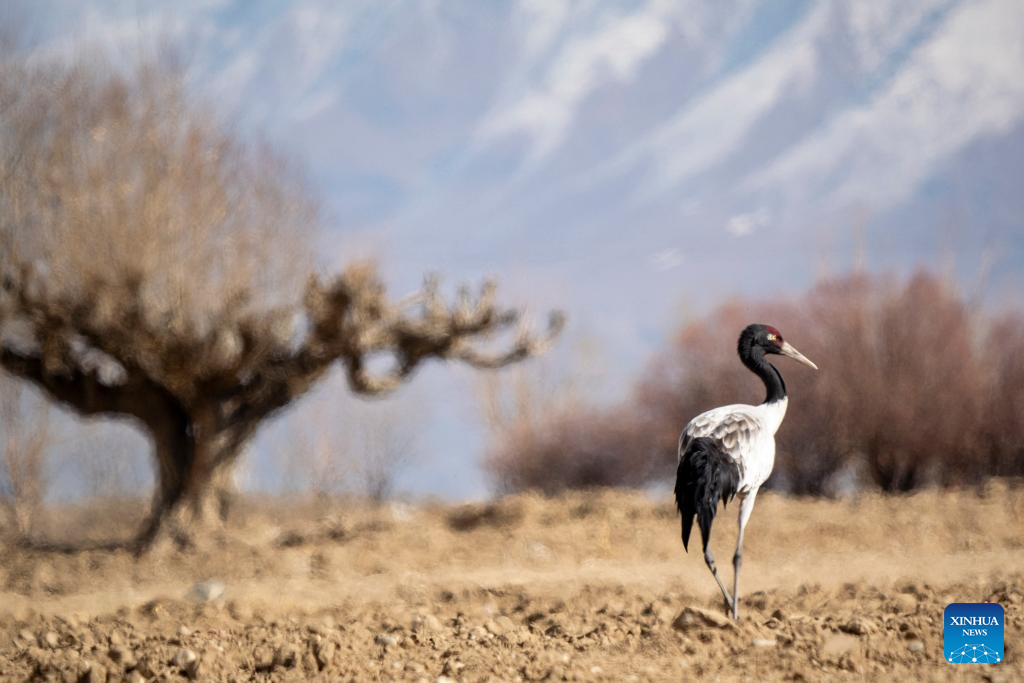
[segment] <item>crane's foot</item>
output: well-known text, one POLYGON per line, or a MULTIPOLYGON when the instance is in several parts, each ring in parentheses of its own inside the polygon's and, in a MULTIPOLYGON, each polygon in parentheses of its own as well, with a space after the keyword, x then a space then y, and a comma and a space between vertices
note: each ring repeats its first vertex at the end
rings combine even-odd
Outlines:
POLYGON ((727 616, 732 613, 733 598, 729 593, 724 587, 725 586, 720 586, 722 594, 723 602, 723 607, 724 611, 727 616))

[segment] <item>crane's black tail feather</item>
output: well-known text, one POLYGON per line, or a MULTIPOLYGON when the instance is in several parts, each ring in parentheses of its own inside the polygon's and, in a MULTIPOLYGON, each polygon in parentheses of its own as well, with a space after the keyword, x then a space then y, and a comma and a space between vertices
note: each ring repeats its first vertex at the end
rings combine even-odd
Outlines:
POLYGON ((682 518, 682 538, 684 547, 688 552, 688 543, 695 515, 701 532, 703 546, 706 550, 710 538, 710 533, 719 500, 725 505, 736 495, 739 484, 740 474, 737 462, 723 450, 716 440, 706 437, 698 437, 691 440, 679 461, 674 492, 678 509, 682 518))

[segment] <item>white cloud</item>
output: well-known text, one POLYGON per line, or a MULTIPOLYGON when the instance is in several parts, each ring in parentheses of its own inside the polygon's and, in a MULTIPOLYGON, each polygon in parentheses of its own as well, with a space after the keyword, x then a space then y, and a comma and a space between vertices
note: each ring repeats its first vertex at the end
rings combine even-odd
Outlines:
POLYGON ((769 218, 769 213, 765 208, 761 208, 756 211, 734 215, 730 218, 725 227, 726 231, 735 237, 740 238, 751 234, 756 230, 763 228, 768 224, 769 218))
POLYGON ((671 247, 663 249, 651 255, 649 260, 656 271, 662 272, 674 269, 683 264, 683 258, 682 254, 678 248, 671 247))
POLYGON ((181 16, 192 11, 193 7, 185 7, 180 15, 166 16, 156 11, 142 12, 136 15, 125 15, 98 7, 87 7, 67 18, 66 29, 34 46, 31 53, 31 58, 42 60, 56 59, 70 62, 79 59, 83 53, 98 53, 118 63, 128 64, 136 62, 139 58, 155 56, 162 47, 178 44, 188 32, 210 27, 204 21, 191 25, 186 17, 181 16))
POLYGON ((863 72, 869 73, 881 67, 892 51, 898 48, 928 15, 938 12, 945 6, 950 4, 952 0, 917 0, 913 3, 902 0, 872 0, 868 2, 848 2, 838 8, 847 16, 854 48, 863 72))
POLYGON ((230 61, 219 71, 214 74, 209 90, 217 94, 219 101, 225 106, 237 105, 247 86, 260 70, 261 64, 259 50, 248 48, 235 52, 230 61))
POLYGON ((562 34, 571 13, 572 6, 568 2, 545 0, 524 0, 519 5, 519 9, 523 15, 526 31, 524 39, 524 56, 526 60, 538 60, 562 34))
POLYGON ((346 10, 333 3, 325 4, 314 2, 308 2, 292 9, 290 19, 294 37, 295 58, 297 70, 293 75, 297 80, 300 87, 307 88, 314 85, 345 45, 349 32, 352 28, 352 19, 346 10))
POLYGON ((304 122, 329 109, 337 103, 339 99, 339 94, 337 90, 328 87, 324 87, 313 91, 301 99, 295 106, 290 114, 293 119, 298 122, 304 122))

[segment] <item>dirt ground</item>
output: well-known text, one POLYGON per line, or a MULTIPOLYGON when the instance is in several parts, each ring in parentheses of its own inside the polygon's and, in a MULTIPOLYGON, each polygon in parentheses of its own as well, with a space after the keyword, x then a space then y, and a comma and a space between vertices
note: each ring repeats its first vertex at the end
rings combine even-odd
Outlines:
MULTIPOLYGON (((830 680, 1024 680, 1024 487, 997 482, 984 489, 838 501, 797 500, 762 494, 748 530, 743 578, 743 612, 738 626, 723 617, 718 592, 698 552, 683 554, 675 512, 667 497, 610 491, 575 494, 549 500, 527 494, 476 505, 369 506, 350 503, 303 505, 251 500, 230 527, 185 553, 162 547, 138 561, 125 551, 0 546, 0 680, 356 680, 465 681, 830 680), (949 665, 942 657, 942 614, 946 603, 996 601, 1006 609, 1006 660, 988 665, 949 665)), ((127 530, 131 513, 96 507, 62 510, 47 521, 46 537, 79 545, 127 530)), ((732 505, 720 519, 713 546, 730 582, 736 511, 732 505)))

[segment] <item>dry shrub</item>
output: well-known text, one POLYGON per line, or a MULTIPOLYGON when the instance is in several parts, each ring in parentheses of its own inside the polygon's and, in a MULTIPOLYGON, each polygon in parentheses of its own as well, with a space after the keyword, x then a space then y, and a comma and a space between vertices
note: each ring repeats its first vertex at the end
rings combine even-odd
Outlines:
POLYGON ((344 494, 355 494, 376 503, 383 503, 392 498, 400 478, 415 462, 421 453, 417 440, 430 416, 430 404, 412 388, 387 398, 370 401, 350 395, 341 373, 336 373, 306 399, 297 414, 286 423, 276 460, 282 469, 278 476, 287 492, 307 491, 323 502, 344 494))
POLYGON ((0 511, 5 512, 15 536, 29 536, 46 496, 49 480, 46 453, 52 442, 49 407, 33 392, 29 392, 20 384, 0 373, 0 511))
MULTIPOLYGON (((980 480, 984 474, 978 466, 977 440, 981 409, 985 400, 981 361, 976 350, 976 331, 966 303, 952 289, 930 275, 918 274, 901 290, 884 289, 875 297, 874 324, 861 344, 865 359, 841 369, 843 383, 852 382, 857 375, 866 376, 856 407, 844 416, 849 432, 843 435, 849 450, 864 454, 873 481, 886 491, 906 491, 922 486, 931 471, 945 482, 980 480)), ((843 384, 831 388, 831 394, 843 393, 843 384)), ((834 346, 844 341, 834 337, 828 341, 834 346)), ((836 404, 832 399, 825 407, 836 404)))
POLYGON ((568 488, 584 488, 623 485, 638 485, 652 478, 651 464, 657 460, 643 422, 626 409, 581 409, 551 415, 539 425, 509 432, 508 439, 492 447, 487 456, 486 466, 499 489, 506 492, 533 489, 550 494, 568 488))
MULTIPOLYGON (((788 416, 778 435, 777 480, 793 492, 818 494, 833 491, 838 474, 860 465, 873 483, 885 491, 909 491, 931 480, 943 483, 974 483, 993 471, 985 463, 987 455, 980 441, 990 401, 990 382, 1003 374, 991 371, 979 346, 984 342, 986 321, 973 315, 963 297, 950 285, 932 274, 920 272, 902 284, 892 279, 861 274, 823 281, 795 301, 767 306, 732 304, 702 322, 687 326, 641 385, 639 400, 648 412, 661 413, 665 439, 695 414, 719 404, 751 401, 757 393, 736 391, 736 375, 746 375, 749 382, 758 382, 736 362, 732 340, 745 323, 756 320, 777 324, 788 338, 819 364, 821 372, 811 373, 778 359, 793 400, 788 416), (662 366, 675 366, 669 375, 662 366)), ((1024 433, 1005 421, 996 429, 1002 438, 1019 444, 1024 433)))
POLYGON ((986 401, 981 412, 981 437, 978 445, 984 471, 1001 476, 1024 476, 1024 313, 1017 312, 1004 315, 991 324, 984 342, 981 356, 985 371, 986 401))
POLYGON ((731 302, 679 330, 667 349, 655 356, 628 403, 611 411, 578 407, 549 415, 545 421, 509 435, 487 461, 492 472, 505 488, 537 487, 547 491, 587 485, 632 485, 673 476, 678 434, 689 419, 708 408, 731 403, 758 403, 764 395, 759 380, 737 362, 735 342, 740 330, 750 322, 771 322, 822 368, 816 373, 777 358, 792 399, 789 413, 779 433, 776 472, 771 483, 800 494, 834 493, 855 472, 884 491, 910 491, 927 483, 956 484, 976 483, 990 475, 1018 475, 1024 472, 1024 317, 1016 313, 994 320, 972 309, 953 286, 932 274, 921 271, 906 281, 861 274, 823 281, 802 296, 782 303, 731 302))
POLYGON ((649 451, 655 445, 647 436, 653 433, 629 407, 594 407, 584 400, 585 379, 597 365, 592 344, 586 342, 575 347, 573 357, 560 369, 549 359, 539 360, 506 373, 489 375, 481 379, 480 401, 490 436, 484 465, 498 491, 509 492, 530 489, 553 493, 569 488, 583 488, 641 483, 651 478, 650 465, 658 460, 649 451))
POLYGON ((519 500, 508 497, 497 501, 485 503, 468 503, 455 508, 447 516, 448 525, 453 530, 463 532, 471 531, 482 527, 499 528, 512 528, 519 525, 525 517, 525 509, 519 500))

